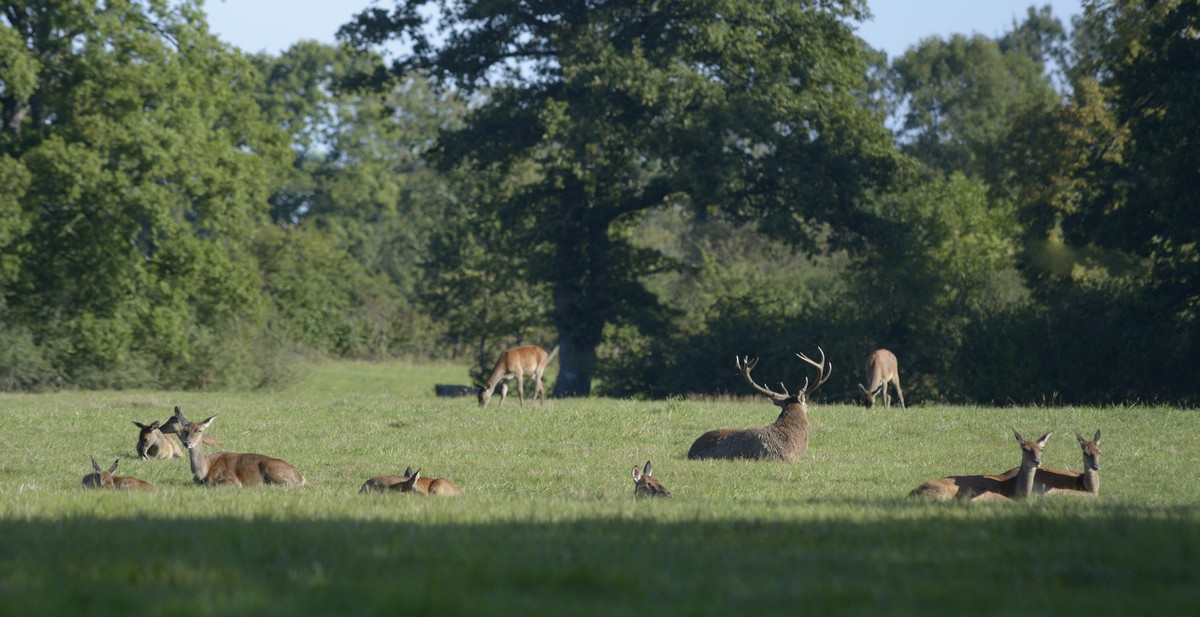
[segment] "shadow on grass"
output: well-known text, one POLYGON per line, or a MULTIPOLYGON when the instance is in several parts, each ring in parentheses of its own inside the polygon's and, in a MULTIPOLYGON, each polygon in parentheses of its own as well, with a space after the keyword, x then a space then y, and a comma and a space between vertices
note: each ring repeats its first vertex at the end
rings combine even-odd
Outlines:
POLYGON ((1078 515, 1023 509, 988 511, 978 518, 950 508, 927 510, 920 504, 896 504, 913 519, 865 523, 830 520, 782 522, 736 521, 654 522, 652 504, 645 519, 589 519, 565 523, 423 524, 344 520, 283 521, 231 519, 69 519, 0 522, 0 612, 9 615, 211 615, 425 614, 648 615, 675 614, 978 614, 995 613, 1052 614, 1188 614, 1200 599, 1200 516, 1193 510, 1146 512, 1120 508, 1097 509, 1078 515))

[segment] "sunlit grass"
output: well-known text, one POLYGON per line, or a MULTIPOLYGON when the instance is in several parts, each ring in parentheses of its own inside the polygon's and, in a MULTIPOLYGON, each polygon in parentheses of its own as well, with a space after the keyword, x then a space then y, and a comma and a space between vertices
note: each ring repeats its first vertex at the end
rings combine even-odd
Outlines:
POLYGON ((773 420, 778 409, 762 400, 717 401, 550 400, 546 405, 479 409, 473 399, 436 399, 433 383, 465 383, 463 368, 404 364, 336 363, 311 367, 300 382, 283 391, 247 393, 86 392, 0 396, 0 606, 5 614, 395 614, 398 610, 443 614, 721 614, 823 612, 856 613, 992 613, 1184 612, 1200 599, 1200 490, 1200 416, 1193 410, 1166 408, 996 408, 915 406, 904 412, 814 403, 809 451, 799 462, 688 461, 690 441, 710 428, 759 426, 773 420), (1029 434, 1055 431, 1044 454, 1045 466, 1080 470, 1080 454, 1072 432, 1103 431, 1102 492, 1098 499, 1051 496, 1020 504, 933 504, 904 497, 917 483, 946 474, 1002 472, 1020 461, 1010 427, 1029 434), (135 420, 165 419, 176 404, 193 420, 217 415, 210 432, 224 440, 226 450, 264 453, 292 462, 309 480, 304 489, 206 489, 194 486, 186 459, 139 462, 134 454, 135 420), (373 475, 398 474, 408 465, 454 480, 468 495, 454 499, 357 494, 361 482, 373 475), (157 485, 153 494, 85 492, 78 487, 92 457, 157 485), (630 468, 650 460, 675 499, 635 502, 630 468), (149 592, 158 599, 149 611, 137 599, 149 592))

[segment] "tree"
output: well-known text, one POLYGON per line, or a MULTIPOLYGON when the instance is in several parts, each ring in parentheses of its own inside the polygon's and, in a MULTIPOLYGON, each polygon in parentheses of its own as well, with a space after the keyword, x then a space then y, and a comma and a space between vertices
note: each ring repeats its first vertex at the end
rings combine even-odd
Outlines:
POLYGON ((588 395, 604 325, 653 308, 656 302, 641 280, 662 263, 657 252, 634 247, 627 235, 642 214, 676 199, 700 210, 718 208, 804 246, 812 246, 820 222, 843 232, 862 222, 855 205, 868 186, 890 174, 894 153, 879 117, 858 104, 865 70, 862 47, 848 22, 865 16, 863 2, 708 0, 697 2, 498 2, 448 1, 399 3, 394 10, 370 9, 342 29, 342 37, 361 47, 398 39, 413 43, 413 51, 391 67, 399 75, 425 70, 442 84, 482 97, 461 126, 441 132, 438 153, 443 169, 465 164, 481 171, 504 173, 531 165, 536 172, 515 190, 489 195, 479 206, 519 239, 517 257, 529 262, 531 275, 552 285, 555 324, 561 348, 557 395, 588 395))
MULTIPOLYGON (((267 194, 286 160, 283 134, 263 121, 254 99, 244 93, 258 78, 247 62, 207 33, 199 7, 193 2, 72 2, 36 0, 7 3, 0 19, 0 135, 0 165, 14 174, 0 183, 25 187, 17 200, 22 214, 3 228, 19 235, 0 246, 0 263, 10 266, 3 291, 10 319, 29 328, 60 371, 75 383, 112 386, 159 383, 200 386, 242 381, 254 340, 252 324, 261 319, 258 275, 243 243, 264 219, 267 194)), ((12 207, 8 199, 0 196, 0 207, 12 207)))

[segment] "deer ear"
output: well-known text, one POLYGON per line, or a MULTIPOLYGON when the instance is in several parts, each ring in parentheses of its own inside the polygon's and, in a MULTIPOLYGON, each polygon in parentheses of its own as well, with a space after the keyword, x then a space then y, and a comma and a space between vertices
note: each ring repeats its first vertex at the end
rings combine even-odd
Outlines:
POLYGON ((1101 439, 1101 434, 1100 430, 1097 430, 1093 439, 1095 443, 1099 444, 1099 443, 1101 439))
POLYGON ((140 429, 143 429, 147 426, 142 423, 137 421, 132 421, 132 423, 140 429))
POLYGON ((95 473, 100 474, 101 470, 98 464, 94 458, 95 457, 91 457, 92 466, 95 473))
POLYGON ((1077 441, 1081 446, 1085 445, 1086 441, 1084 437, 1077 432, 1075 434, 1077 441))
POLYGON ((1042 447, 1046 444, 1049 438, 1053 433, 1053 431, 1046 433, 1037 440, 1038 445, 1042 447))
POLYGON ((637 466, 633 466, 631 474, 634 482, 639 482, 642 477, 642 472, 637 466))
POLYGON ((215 419, 215 415, 208 418, 200 423, 202 428, 203 429, 207 429, 212 423, 215 419))
POLYGON ((1012 431, 1014 436, 1016 440, 1019 444, 1023 444, 1024 440, 1020 433, 1014 428, 1012 428, 1012 431))
POLYGON ((644 475, 649 476, 653 475, 652 474, 652 466, 650 461, 648 460, 645 465, 644 468, 644 475))
POLYGON ((111 466, 108 471, 110 474, 115 473, 118 467, 119 461, 119 457, 118 457, 111 466))
POLYGON ((161 425, 159 421, 154 421, 147 427, 151 430, 160 429, 161 425))
POLYGON ((410 465, 409 467, 407 467, 403 475, 406 477, 411 477, 413 474, 413 470, 410 465))

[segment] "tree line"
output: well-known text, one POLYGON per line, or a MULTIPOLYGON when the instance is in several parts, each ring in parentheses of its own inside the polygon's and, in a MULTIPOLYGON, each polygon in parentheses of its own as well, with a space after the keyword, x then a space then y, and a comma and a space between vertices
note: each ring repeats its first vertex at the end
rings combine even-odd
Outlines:
POLYGON ((532 3, 424 0, 368 9, 340 28, 338 46, 302 41, 280 54, 246 54, 209 33, 200 1, 8 1, 0 15, 0 389, 169 387, 264 388, 287 381, 296 356, 467 359, 478 378, 504 347, 526 343, 561 346, 555 395, 667 396, 740 392, 734 355, 783 359, 820 344, 836 367, 825 396, 851 399, 867 353, 880 346, 896 351, 911 401, 1046 403, 1197 402, 1195 362, 1200 325, 1199 201, 1200 6, 1180 0, 1087 0, 1069 25, 1035 5, 1003 35, 927 38, 894 59, 872 49, 854 33, 871 8, 866 1, 725 0, 532 3))

